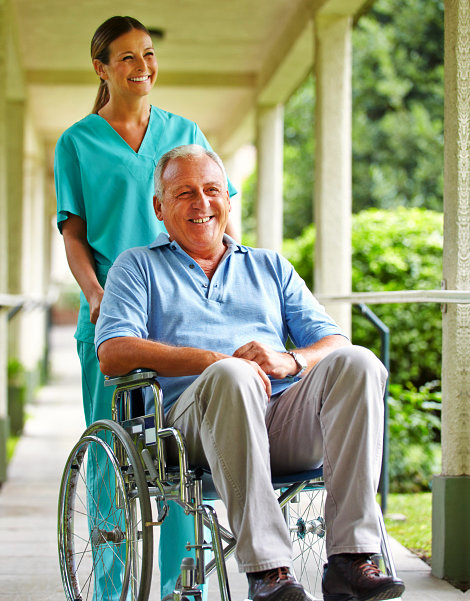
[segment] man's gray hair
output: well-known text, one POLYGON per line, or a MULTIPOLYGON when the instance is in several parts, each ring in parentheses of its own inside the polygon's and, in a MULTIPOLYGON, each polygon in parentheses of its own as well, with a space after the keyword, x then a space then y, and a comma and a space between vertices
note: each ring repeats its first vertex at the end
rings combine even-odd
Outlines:
POLYGON ((200 158, 206 156, 212 159, 220 168, 223 175, 226 187, 227 187, 227 178, 224 166, 221 159, 216 153, 197 144, 192 144, 190 145, 184 145, 176 147, 162 155, 157 164, 154 174, 154 180, 155 196, 161 200, 164 192, 162 180, 163 173, 169 161, 179 158, 185 158, 189 159, 194 158, 200 158))

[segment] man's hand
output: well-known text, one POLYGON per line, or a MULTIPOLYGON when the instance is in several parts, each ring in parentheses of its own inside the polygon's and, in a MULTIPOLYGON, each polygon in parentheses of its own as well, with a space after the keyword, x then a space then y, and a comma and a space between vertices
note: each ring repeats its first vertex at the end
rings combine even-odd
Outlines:
POLYGON ((295 373, 298 369, 297 365, 292 356, 286 353, 275 351, 266 345, 256 341, 252 341, 237 349, 233 354, 234 357, 245 359, 256 363, 262 370, 266 374, 277 379, 282 379, 295 373))
POLYGON ((254 370, 255 370, 263 382, 266 392, 269 400, 272 392, 271 387, 271 383, 265 372, 263 370, 255 361, 248 360, 243 357, 237 357, 244 360, 251 365, 254 370))

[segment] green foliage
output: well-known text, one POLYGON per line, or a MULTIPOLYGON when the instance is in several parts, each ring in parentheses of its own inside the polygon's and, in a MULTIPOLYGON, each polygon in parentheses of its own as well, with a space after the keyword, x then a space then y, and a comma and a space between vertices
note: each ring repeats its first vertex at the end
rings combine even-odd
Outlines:
MULTIPOLYGON (((443 221, 442 214, 421 209, 407 209, 402 207, 393 211, 371 209, 353 216, 353 264, 352 289, 356 292, 433 289, 439 289, 442 275, 443 221)), ((440 305, 433 303, 413 304, 393 304, 375 305, 371 308, 390 329, 390 365, 392 382, 404 385, 411 381, 417 387, 440 377, 442 335, 440 305)), ((358 314, 353 313, 353 340, 379 353, 379 342, 375 329, 358 314)))
POLYGON ((283 242, 283 254, 294 266, 299 274, 311 290, 313 290, 313 276, 314 268, 313 261, 315 241, 315 227, 309 224, 304 230, 301 236, 295 239, 285 239, 283 242))
POLYGON ((440 0, 377 0, 369 14, 361 18, 353 34, 353 189, 354 211, 372 206, 390 208, 401 205, 425 207, 437 210, 442 210, 443 180, 443 4, 440 0))
MULTIPOLYGON (((443 2, 439 0, 377 0, 368 14, 362 16, 353 32, 353 71, 352 80, 353 102, 352 122, 353 178, 353 209, 356 213, 368 207, 387 208, 413 206, 442 211, 443 185, 443 2)), ((288 238, 295 238, 312 219, 314 136, 314 86, 311 74, 285 105, 284 144, 284 235, 288 238)), ((253 233, 255 220, 256 173, 243 188, 244 231, 253 233)))
POLYGON ((313 77, 309 76, 305 82, 291 97, 286 107, 284 121, 284 174, 283 191, 284 209, 283 220, 284 236, 288 238, 297 236, 303 229, 305 225, 313 221, 313 180, 314 170, 313 159, 315 150, 314 143, 314 125, 313 121, 314 111, 314 88, 313 77))
POLYGON ((389 413, 389 432, 390 436, 389 461, 390 491, 395 492, 415 492, 423 490, 429 490, 432 475, 440 471, 440 435, 441 393, 439 389, 440 381, 425 384, 418 390, 411 385, 407 388, 394 384, 390 384, 388 401, 389 413))
MULTIPOLYGON (((390 328, 390 470, 391 490, 400 491, 428 490, 431 476, 439 470, 440 410, 440 392, 435 389, 440 376, 441 356, 441 316, 439 304, 403 304, 370 305, 373 312, 390 328)), ((352 242, 353 246, 353 290, 357 292, 432 289, 439 288, 442 270, 443 221, 442 214, 422 209, 402 207, 393 211, 370 209, 353 216, 352 242)), ((285 241, 283 251, 309 286, 313 287, 314 226, 308 226, 299 238, 285 241)), ((352 327, 354 343, 367 347, 380 355, 380 338, 374 327, 358 313, 354 312, 352 327)))
POLYGON ((25 381, 25 369, 22 363, 18 359, 9 357, 7 367, 8 385, 23 386, 25 381))
MULTIPOLYGON (((422 209, 407 209, 402 207, 393 211, 370 209, 353 216, 352 242, 353 246, 352 269, 352 289, 356 292, 433 289, 440 288, 442 269, 443 223, 442 214, 422 209)), ((377 304, 371 308, 390 329, 391 335, 390 362, 392 382, 406 386, 409 381, 416 387, 440 378, 441 350, 441 319, 440 306, 436 304, 412 304, 377 304)), ((284 241, 284 254, 290 260, 309 287, 313 289, 314 226, 309 225, 298 239, 284 241)), ((353 312, 353 341, 380 353, 380 340, 374 327, 360 315, 353 312)))

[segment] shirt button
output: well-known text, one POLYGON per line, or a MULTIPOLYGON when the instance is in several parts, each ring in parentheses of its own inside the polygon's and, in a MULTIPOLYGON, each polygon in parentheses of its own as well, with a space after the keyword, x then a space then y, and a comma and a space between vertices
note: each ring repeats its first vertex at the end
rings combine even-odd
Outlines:
POLYGON ((203 284, 202 285, 203 288, 208 288, 208 284, 205 283, 203 284))
POLYGON ((191 263, 190 265, 189 263, 189 268, 192 269, 194 269, 195 265, 191 263))

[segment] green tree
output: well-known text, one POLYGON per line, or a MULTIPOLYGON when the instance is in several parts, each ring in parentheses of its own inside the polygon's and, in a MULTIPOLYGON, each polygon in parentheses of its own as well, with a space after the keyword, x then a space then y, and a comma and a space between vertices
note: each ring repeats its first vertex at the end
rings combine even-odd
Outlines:
MULTIPOLYGON (((442 211, 443 176, 443 2, 439 0, 376 0, 369 13, 361 17, 353 32, 353 142, 353 212, 371 207, 386 208, 413 206, 442 211)), ((302 86, 295 92, 285 107, 284 186, 284 235, 288 238, 297 237, 312 219, 314 132, 314 92, 313 77, 309 76, 302 86)), ((255 174, 244 188, 244 231, 252 234, 254 222, 255 174)))
POLYGON ((392 208, 400 205, 424 207, 442 211, 443 168, 443 3, 439 0, 377 0, 369 13, 361 18, 353 34, 353 205, 355 211, 370 207, 392 208))
POLYGON ((284 124, 284 147, 283 192, 284 206, 283 219, 284 237, 289 238, 297 236, 305 226, 313 220, 313 198, 314 168, 313 159, 315 150, 314 145, 314 125, 313 121, 314 105, 314 91, 313 76, 309 76, 303 85, 292 96, 285 111, 284 124))

